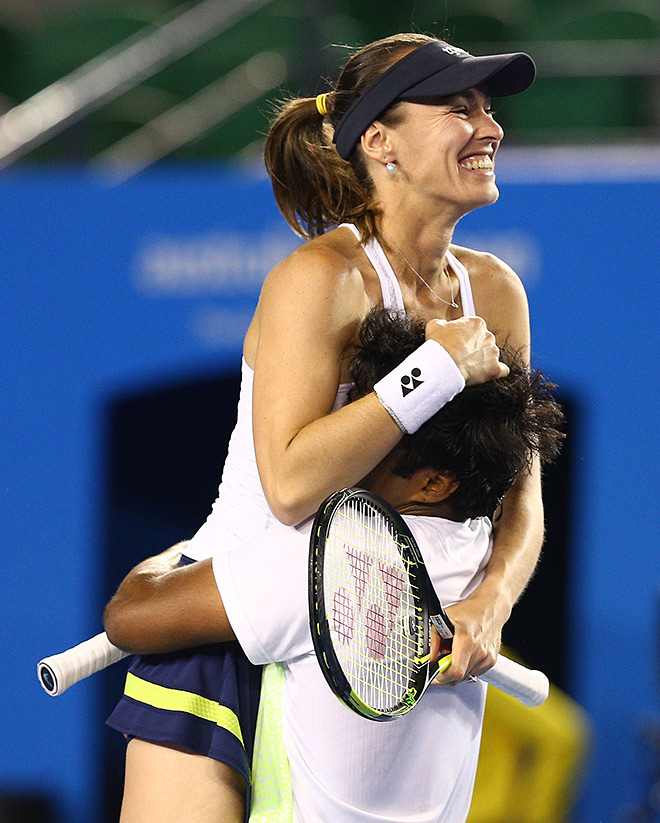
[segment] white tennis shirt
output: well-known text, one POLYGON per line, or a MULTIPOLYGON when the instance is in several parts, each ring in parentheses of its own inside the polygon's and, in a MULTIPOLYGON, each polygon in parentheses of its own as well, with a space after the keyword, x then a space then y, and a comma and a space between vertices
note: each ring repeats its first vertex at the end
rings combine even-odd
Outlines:
MULTIPOLYGON (((386 723, 363 719, 342 704, 331 692, 316 661, 308 624, 307 585, 308 549, 311 520, 295 529, 278 523, 243 547, 213 558, 215 577, 231 624, 248 658, 257 664, 283 661, 282 727, 293 792, 292 823, 463 823, 468 814, 477 764, 486 688, 482 682, 430 688, 418 706, 408 715, 386 723)), ((405 517, 418 542, 439 597, 446 606, 467 597, 480 582, 491 551, 491 523, 485 518, 460 523, 431 517, 405 517)))

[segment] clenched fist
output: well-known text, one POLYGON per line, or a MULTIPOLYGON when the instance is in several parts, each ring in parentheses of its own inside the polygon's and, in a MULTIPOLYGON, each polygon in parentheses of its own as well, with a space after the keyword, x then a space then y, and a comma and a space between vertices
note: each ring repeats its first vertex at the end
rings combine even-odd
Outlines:
POLYGON ((432 339, 439 343, 450 355, 463 375, 467 386, 473 385, 508 376, 509 368, 499 360, 500 352, 494 336, 488 329, 484 320, 479 317, 464 317, 450 321, 435 319, 428 322, 425 329, 426 339, 432 339))

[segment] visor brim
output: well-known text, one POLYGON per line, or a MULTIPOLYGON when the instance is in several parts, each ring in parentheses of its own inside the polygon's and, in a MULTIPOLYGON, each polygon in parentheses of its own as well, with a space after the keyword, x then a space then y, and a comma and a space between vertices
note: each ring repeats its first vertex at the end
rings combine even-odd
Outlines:
POLYGON ((484 86, 490 96, 497 97, 515 95, 527 89, 534 81, 536 70, 534 62, 527 54, 521 53, 483 56, 470 56, 451 65, 408 89, 399 96, 401 100, 422 100, 456 94, 478 86, 484 86))

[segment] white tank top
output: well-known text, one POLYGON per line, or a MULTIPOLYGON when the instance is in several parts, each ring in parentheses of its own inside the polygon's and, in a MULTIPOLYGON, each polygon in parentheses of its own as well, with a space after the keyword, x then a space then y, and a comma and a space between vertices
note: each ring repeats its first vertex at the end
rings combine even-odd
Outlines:
MULTIPOLYGON (((208 518, 186 547, 186 555, 195 560, 200 560, 239 545, 265 531, 275 519, 264 496, 257 468, 252 429, 252 398, 254 373, 243 357, 241 367, 241 387, 237 410, 237 422, 230 439, 217 497, 208 518)), ((362 246, 380 280, 384 307, 405 313, 400 286, 391 266, 379 243, 373 238, 362 246)), ((465 316, 475 314, 473 297, 468 272, 452 253, 447 250, 447 259, 459 281, 462 308, 465 316)), ((333 411, 345 405, 352 383, 339 384, 333 411)), ((339 227, 348 227, 360 241, 359 230, 353 224, 343 224, 339 227)))

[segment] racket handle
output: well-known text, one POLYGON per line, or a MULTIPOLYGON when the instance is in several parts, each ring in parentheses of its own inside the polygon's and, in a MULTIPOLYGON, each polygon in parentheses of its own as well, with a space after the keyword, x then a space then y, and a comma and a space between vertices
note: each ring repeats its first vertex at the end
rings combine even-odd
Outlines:
POLYGON ((541 705, 547 698, 549 693, 549 681, 546 675, 540 671, 530 669, 505 657, 500 655, 492 668, 486 672, 479 675, 479 679, 511 695, 527 706, 533 707, 541 705))
POLYGON ((126 657, 128 653, 124 652, 112 644, 108 639, 106 634, 103 632, 61 653, 42 659, 37 666, 37 673, 39 681, 46 692, 52 696, 60 695, 73 684, 108 666, 126 657))

